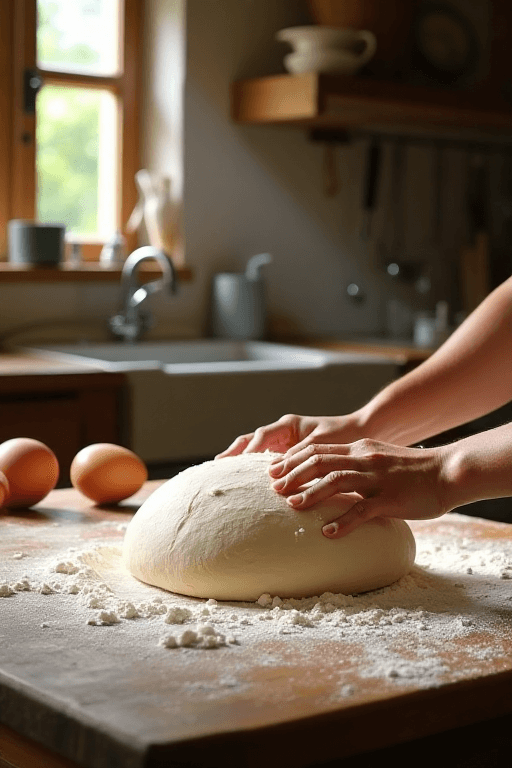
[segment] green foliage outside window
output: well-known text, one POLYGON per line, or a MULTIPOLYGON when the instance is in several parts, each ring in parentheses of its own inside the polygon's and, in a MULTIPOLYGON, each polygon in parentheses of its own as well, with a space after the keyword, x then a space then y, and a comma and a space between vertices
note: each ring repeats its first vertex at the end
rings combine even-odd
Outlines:
POLYGON ((37 160, 38 191, 37 196, 38 216, 41 221, 64 223, 68 230, 81 235, 92 234, 97 231, 98 193, 98 153, 99 93, 85 89, 50 86, 45 86, 38 95, 37 160))
MULTIPOLYGON (((98 177, 99 125, 101 92, 88 88, 43 85, 37 99, 36 165, 37 169, 37 216, 43 222, 65 223, 68 231, 81 235, 96 234, 98 229, 98 177)), ((77 62, 85 63, 97 61, 97 51, 83 42, 69 43, 65 32, 56 23, 58 16, 59 4, 50 0, 39 0, 37 37, 38 61, 49 68, 54 64, 62 69, 68 61, 70 71, 77 62)))

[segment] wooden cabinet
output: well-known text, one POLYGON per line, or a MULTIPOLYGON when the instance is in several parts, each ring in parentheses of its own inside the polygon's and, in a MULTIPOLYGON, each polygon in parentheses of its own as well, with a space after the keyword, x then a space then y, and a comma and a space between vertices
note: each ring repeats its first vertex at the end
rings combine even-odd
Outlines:
POLYGON ((42 441, 52 449, 58 458, 60 467, 59 487, 70 486, 69 469, 73 458, 82 447, 94 442, 110 442, 127 445, 128 434, 122 412, 123 399, 125 395, 125 378, 120 374, 92 373, 66 374, 8 375, 0 376, 0 442, 16 437, 30 437, 42 441))

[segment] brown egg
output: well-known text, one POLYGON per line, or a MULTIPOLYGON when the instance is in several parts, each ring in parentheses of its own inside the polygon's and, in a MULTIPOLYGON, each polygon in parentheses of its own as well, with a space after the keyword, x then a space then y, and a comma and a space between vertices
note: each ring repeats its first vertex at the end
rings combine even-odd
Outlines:
POLYGON ((76 455, 71 465, 70 474, 72 485, 83 494, 97 503, 111 503, 120 501, 129 497, 139 490, 147 478, 147 469, 143 461, 133 452, 121 446, 108 443, 98 443, 87 446, 76 455))
POLYGON ((9 495, 9 483, 6 477, 3 472, 0 472, 0 507, 6 506, 7 499, 9 495))
POLYGON ((13 438, 0 444, 0 470, 7 478, 9 489, 9 494, 4 504, 9 507, 29 507, 43 499, 56 485, 59 475, 59 466, 57 458, 51 449, 40 441, 30 438, 13 438))

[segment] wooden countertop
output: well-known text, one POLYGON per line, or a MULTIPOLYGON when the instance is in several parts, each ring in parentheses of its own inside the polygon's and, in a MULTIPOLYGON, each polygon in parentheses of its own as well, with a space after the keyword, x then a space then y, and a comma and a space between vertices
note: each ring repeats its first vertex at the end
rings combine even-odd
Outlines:
MULTIPOLYGON (((512 713, 512 642, 504 627, 510 627, 510 614, 491 610, 488 627, 470 630, 456 648, 440 650, 446 668, 442 679, 431 686, 366 675, 358 648, 339 639, 336 643, 319 637, 309 651, 300 633, 280 634, 256 647, 247 642, 206 652, 187 647, 169 651, 154 643, 154 624, 134 621, 94 628, 84 621, 84 609, 71 594, 17 593, 0 601, 0 762, 21 767, 80 765, 89 768, 104 764, 121 768, 150 768, 170 763, 209 768, 255 768, 263 763, 269 768, 297 767, 348 756, 512 713), (333 696, 340 670, 357 683, 354 696, 333 696), (469 664, 465 649, 475 644, 483 651, 469 664), (227 682, 219 695, 214 680, 237 677, 237 684, 227 682), (60 756, 48 763, 48 754, 60 756), (263 660, 272 654, 272 665, 263 660)), ((117 507, 98 508, 71 488, 54 491, 31 511, 0 511, 0 583, 45 571, 43 566, 69 549, 121 544, 125 525, 139 505, 162 481, 151 481, 138 494, 117 507)), ((438 521, 413 523, 415 534, 475 542, 512 542, 512 526, 450 514, 438 521)), ((467 615, 479 611, 467 595, 461 610, 467 615)))
POLYGON ((368 354, 375 354, 390 358, 400 364, 403 364, 416 361, 420 362, 428 358, 435 350, 431 348, 421 348, 411 344, 387 341, 363 341, 327 339, 318 339, 316 340, 308 340, 307 345, 319 348, 339 352, 356 352, 368 354))
POLYGON ((91 365, 80 365, 80 363, 75 363, 63 362, 49 358, 39 357, 28 352, 0 352, 0 375, 5 376, 34 374, 75 373, 80 372, 91 373, 91 365))
POLYGON ((124 374, 115 372, 107 372, 89 365, 48 359, 24 352, 5 352, 0 352, 0 394, 15 392, 20 394, 24 392, 54 392, 72 389, 82 390, 101 387, 121 387, 125 382, 124 374))
POLYGON ((9 375, 45 375, 102 372, 100 368, 95 368, 89 364, 82 364, 78 362, 70 362, 53 359, 49 356, 43 357, 27 352, 17 351, 0 351, 0 376, 9 375))

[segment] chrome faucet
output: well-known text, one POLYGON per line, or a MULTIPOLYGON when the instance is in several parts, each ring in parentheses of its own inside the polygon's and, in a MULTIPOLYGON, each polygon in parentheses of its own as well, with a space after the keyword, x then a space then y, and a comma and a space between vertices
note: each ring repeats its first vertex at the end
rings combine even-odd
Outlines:
POLYGON ((139 339, 143 333, 153 326, 153 320, 149 310, 144 310, 143 306, 150 295, 160 291, 166 290, 171 293, 176 293, 177 281, 176 272, 171 260, 164 252, 152 246, 144 246, 137 249, 128 256, 123 266, 121 278, 121 284, 123 308, 121 312, 109 319, 109 327, 112 333, 127 342, 133 342, 139 339), (162 270, 162 278, 140 285, 137 278, 140 264, 147 260, 153 260, 157 261, 162 270))

